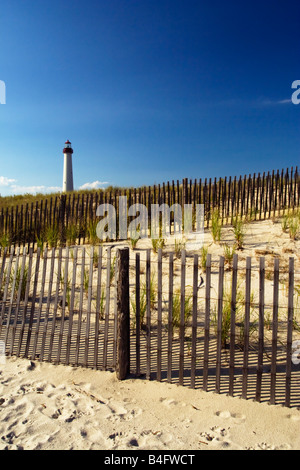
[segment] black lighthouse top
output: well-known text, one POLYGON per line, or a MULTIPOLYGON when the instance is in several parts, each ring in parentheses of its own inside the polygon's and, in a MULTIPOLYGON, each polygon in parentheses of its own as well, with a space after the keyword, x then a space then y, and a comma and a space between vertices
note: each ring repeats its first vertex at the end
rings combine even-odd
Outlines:
POLYGON ((68 139, 65 143, 65 148, 64 146, 63 153, 66 154, 73 154, 73 150, 71 146, 71 143, 68 139))

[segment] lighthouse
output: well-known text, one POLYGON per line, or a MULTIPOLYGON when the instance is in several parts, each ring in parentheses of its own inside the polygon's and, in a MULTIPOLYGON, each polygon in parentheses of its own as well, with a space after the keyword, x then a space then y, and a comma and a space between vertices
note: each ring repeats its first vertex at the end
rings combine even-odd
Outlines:
POLYGON ((73 177, 72 162, 72 158, 73 150, 71 144, 71 143, 68 139, 65 143, 65 146, 63 150, 64 158, 63 179, 63 192, 66 192, 73 191, 73 177))

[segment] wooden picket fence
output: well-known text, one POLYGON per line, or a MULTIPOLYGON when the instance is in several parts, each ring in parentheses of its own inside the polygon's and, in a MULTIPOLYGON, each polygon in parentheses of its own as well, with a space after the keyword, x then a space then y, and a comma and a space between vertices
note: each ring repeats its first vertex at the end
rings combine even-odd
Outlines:
POLYGON ((49 247, 77 243, 78 245, 92 242, 92 238, 96 239, 95 225, 97 221, 96 210, 99 205, 106 203, 112 204, 116 210, 117 228, 120 215, 119 208, 119 196, 126 196, 128 207, 137 203, 143 204, 147 207, 150 226, 152 204, 166 204, 170 207, 174 204, 178 204, 182 207, 186 204, 203 204, 204 208, 205 226, 210 226, 213 211, 218 210, 222 224, 231 224, 236 216, 247 217, 257 221, 281 215, 290 210, 294 210, 299 207, 300 197, 300 183, 298 167, 284 170, 246 176, 194 180, 184 179, 146 187, 122 189, 118 188, 105 191, 63 194, 27 204, 4 209, 0 209, 0 245, 27 246, 27 248, 47 245, 49 247))
POLYGON ((188 258, 183 250, 179 263, 171 252, 167 261, 163 260, 161 250, 156 261, 157 283, 153 289, 157 289, 156 308, 151 308, 153 292, 151 281, 151 270, 154 266, 148 250, 145 265, 146 289, 146 308, 141 321, 140 276, 140 254, 136 254, 136 368, 137 375, 143 371, 148 379, 153 378, 210 391, 227 393, 231 396, 238 395, 244 398, 252 398, 258 401, 268 401, 272 404, 281 403, 287 406, 300 406, 300 366, 292 362, 293 340, 300 339, 299 328, 300 317, 294 303, 294 259, 290 257, 288 273, 280 272, 278 258, 274 262, 272 294, 266 293, 265 258, 261 257, 257 266, 253 267, 251 258, 247 258, 246 266, 238 267, 238 256, 234 255, 233 266, 228 272, 225 268, 223 256, 213 262, 210 254, 207 258, 206 273, 201 275, 199 284, 198 254, 188 258), (255 273, 259 299, 253 299, 251 287, 255 273), (174 291, 175 270, 180 270, 179 289, 174 291), (280 273, 287 284, 285 295, 282 294, 282 287, 280 283, 280 273), (143 368, 140 364, 143 356, 143 368))
POLYGON ((126 248, 105 245, 97 247, 79 247, 39 251, 3 250, 0 260, 0 339, 5 344, 6 354, 42 361, 116 371, 119 378, 124 379, 130 372, 132 377, 139 376, 221 393, 291 406, 300 406, 300 366, 293 358, 295 340, 299 339, 299 308, 296 300, 294 259, 290 257, 288 269, 281 269, 278 259, 274 260, 272 281, 265 278, 265 260, 262 256, 257 262, 248 257, 244 266, 235 254, 231 268, 225 265, 223 256, 215 260, 208 254, 205 274, 199 271, 198 255, 190 256, 183 250, 179 259, 172 253, 154 255, 150 250, 131 252, 126 248), (252 294, 257 287, 258 297, 252 294))

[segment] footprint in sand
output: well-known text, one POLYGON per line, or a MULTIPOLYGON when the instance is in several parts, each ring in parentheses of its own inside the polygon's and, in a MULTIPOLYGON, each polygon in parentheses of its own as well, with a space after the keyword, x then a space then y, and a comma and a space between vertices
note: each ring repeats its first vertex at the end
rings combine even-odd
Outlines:
POLYGON ((296 422, 300 421, 300 414, 298 415, 289 414, 288 416, 287 414, 287 418, 293 421, 297 421, 296 422))
POLYGON ((108 401, 106 405, 109 410, 109 414, 107 417, 107 419, 115 421, 115 420, 128 421, 129 421, 137 417, 143 413, 143 410, 139 408, 126 409, 125 407, 117 403, 108 401))
POLYGON ((223 419, 232 419, 235 424, 242 424, 246 419, 246 418, 243 414, 237 413, 232 413, 229 411, 227 410, 223 410, 225 411, 217 411, 215 415, 223 419))
POLYGON ((229 439, 229 428, 227 429, 223 428, 219 426, 215 426, 210 428, 211 429, 207 432, 201 432, 200 434, 201 438, 200 443, 204 443, 204 442, 219 446, 223 448, 230 447, 231 443, 229 439))
POLYGON ((273 450, 271 451, 278 450, 290 450, 291 448, 292 447, 288 444, 283 444, 278 446, 269 444, 265 442, 261 442, 263 443, 258 443, 255 445, 250 447, 246 447, 246 450, 273 450))
POLYGON ((161 403, 165 405, 165 406, 171 408, 169 407, 175 406, 179 403, 173 399, 161 398, 160 401, 161 403))

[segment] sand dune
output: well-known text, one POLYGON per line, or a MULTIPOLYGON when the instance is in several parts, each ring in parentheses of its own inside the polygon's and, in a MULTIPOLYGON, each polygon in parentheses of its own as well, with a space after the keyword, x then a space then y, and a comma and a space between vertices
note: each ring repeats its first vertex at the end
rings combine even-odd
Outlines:
MULTIPOLYGON (((287 450, 300 449, 300 411, 295 408, 290 409, 226 396, 180 386, 139 379, 129 379, 120 383, 116 378, 115 373, 29 361, 30 360, 12 357, 7 359, 5 364, 0 364, 0 450, 30 449, 55 450, 81 449, 126 450, 203 450, 282 449, 287 450)), ((272 270, 274 256, 280 256, 281 273, 286 276, 288 257, 295 256, 295 283, 300 282, 299 257, 300 240, 290 241, 288 234, 282 232, 281 225, 270 221, 248 224, 244 250, 239 253, 240 262, 243 266, 246 256, 252 256, 254 266, 258 261, 258 256, 264 255, 272 270)), ((212 243, 210 232, 206 231, 204 240, 215 260, 223 251, 223 245, 212 243)), ((272 278, 266 280, 266 302, 272 302, 272 278)), ((221 241, 232 244, 232 230, 224 229, 221 241)), ((286 288, 282 284, 280 302, 286 303, 286 288)), ((151 247, 150 241, 139 242, 139 248, 151 247)), ((256 265, 253 274, 258 275, 256 265)), ((144 258, 146 252, 140 251, 144 258)))

